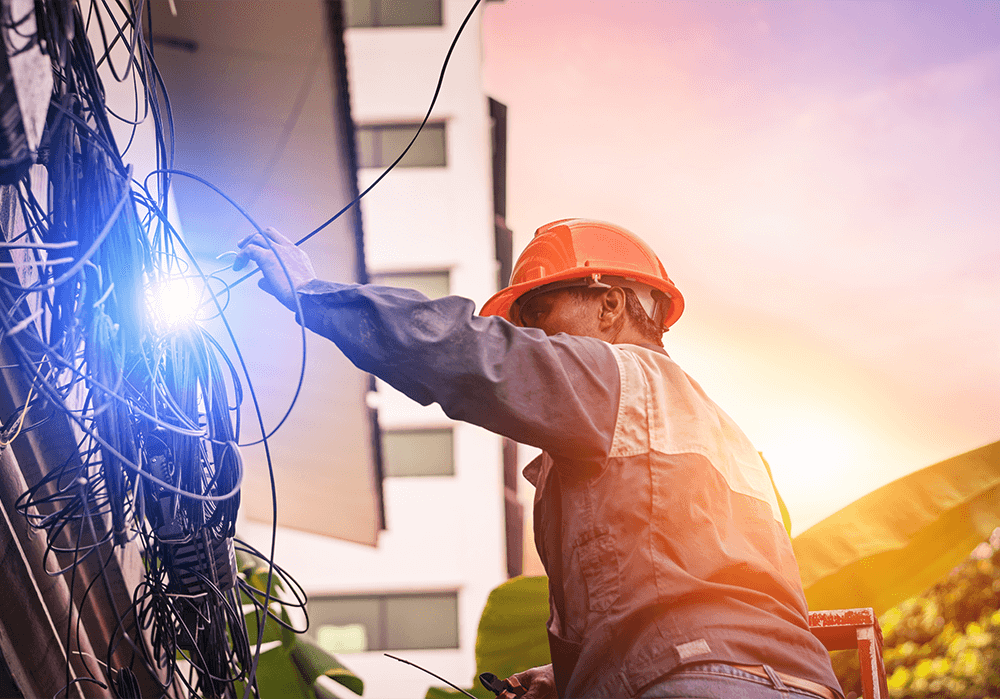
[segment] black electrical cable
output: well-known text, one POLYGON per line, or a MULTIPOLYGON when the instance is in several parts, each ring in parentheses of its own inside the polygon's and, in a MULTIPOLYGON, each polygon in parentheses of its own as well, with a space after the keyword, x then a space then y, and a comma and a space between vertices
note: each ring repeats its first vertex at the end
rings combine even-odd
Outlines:
MULTIPOLYGON (((481 0, 475 0, 452 40, 442 65, 430 104, 424 117, 407 146, 387 168, 370 184, 352 200, 331 217, 294 243, 298 246, 303 244, 330 225, 353 207, 388 175, 406 155, 427 123, 432 113, 442 87, 446 71, 455 48, 463 31, 480 4, 481 0)), ((230 287, 234 287, 256 274, 260 270, 255 270, 244 275, 232 283, 230 287)))

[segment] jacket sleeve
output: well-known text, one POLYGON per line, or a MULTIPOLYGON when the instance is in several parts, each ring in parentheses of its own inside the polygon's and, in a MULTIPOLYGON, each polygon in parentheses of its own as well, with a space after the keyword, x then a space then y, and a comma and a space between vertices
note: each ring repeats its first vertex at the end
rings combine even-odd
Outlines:
POLYGON ((500 317, 477 317, 473 301, 455 295, 431 301, 417 291, 388 287, 312 281, 299 292, 306 327, 336 343, 343 353, 361 370, 374 374, 422 405, 438 402, 449 417, 471 423, 561 457, 602 461, 609 451, 614 433, 620 391, 618 367, 610 346, 598 339, 560 334, 549 338, 542 330, 516 327, 500 317))

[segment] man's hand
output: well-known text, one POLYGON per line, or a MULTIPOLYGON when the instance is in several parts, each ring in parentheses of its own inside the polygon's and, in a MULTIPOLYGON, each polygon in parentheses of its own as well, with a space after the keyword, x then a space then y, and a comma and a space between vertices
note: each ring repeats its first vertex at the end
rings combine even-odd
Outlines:
MULTIPOLYGON (((551 664, 530 669, 512 676, 524 687, 527 688, 527 693, 523 695, 521 699, 557 699, 553 670, 551 664)), ((497 699, 515 699, 514 695, 509 691, 504 691, 497 699)))
POLYGON ((256 233, 249 235, 238 243, 240 249, 233 263, 233 271, 240 271, 251 261, 255 262, 263 273, 263 278, 257 283, 260 288, 272 294, 287 307, 294 310, 296 306, 295 298, 297 290, 317 277, 308 256, 291 241, 274 228, 266 228, 263 235, 256 233))

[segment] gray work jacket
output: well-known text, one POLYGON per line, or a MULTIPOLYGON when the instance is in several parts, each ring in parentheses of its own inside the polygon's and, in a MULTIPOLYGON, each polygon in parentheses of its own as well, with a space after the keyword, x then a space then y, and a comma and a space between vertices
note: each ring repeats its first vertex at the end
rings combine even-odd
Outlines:
POLYGON ((535 541, 550 581, 549 639, 560 697, 633 696, 681 663, 713 661, 770 666, 776 670, 840 690, 826 651, 809 630, 798 570, 769 476, 758 454, 734 422, 659 348, 609 344, 598 340, 516 327, 501 318, 475 316, 473 302, 455 296, 431 301, 416 292, 385 287, 334 284, 315 281, 300 294, 306 326, 336 342, 350 360, 421 403, 438 402, 451 418, 471 422, 544 451, 524 472, 535 487, 535 541))

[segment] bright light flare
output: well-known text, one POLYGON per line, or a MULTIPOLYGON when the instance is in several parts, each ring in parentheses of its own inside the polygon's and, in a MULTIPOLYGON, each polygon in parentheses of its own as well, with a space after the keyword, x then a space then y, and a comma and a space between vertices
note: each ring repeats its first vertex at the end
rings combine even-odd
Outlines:
POLYGON ((861 450, 851 437, 848 426, 803 421, 784 432, 770 445, 770 449, 765 455, 770 461, 789 465, 809 472, 812 478, 826 478, 830 474, 844 473, 846 466, 856 464, 861 450))
POLYGON ((196 319, 199 306, 199 294, 191 280, 185 277, 170 277, 153 283, 149 286, 147 292, 147 303, 154 322, 164 329, 171 329, 179 325, 192 322, 196 319))
POLYGON ((878 474, 868 472, 878 459, 867 436, 848 420, 836 418, 837 416, 806 412, 795 419, 789 421, 767 438, 759 440, 757 444, 772 468, 778 489, 788 505, 792 515, 793 533, 798 533, 877 486, 869 481, 878 474))

